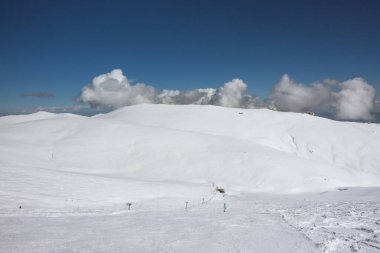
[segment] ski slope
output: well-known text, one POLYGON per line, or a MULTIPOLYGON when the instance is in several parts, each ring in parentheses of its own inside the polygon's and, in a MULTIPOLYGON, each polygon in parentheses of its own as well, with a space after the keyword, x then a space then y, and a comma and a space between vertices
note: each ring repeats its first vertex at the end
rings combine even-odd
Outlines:
POLYGON ((339 122, 305 114, 277 112, 264 109, 245 109, 190 105, 157 105, 143 104, 119 109, 110 113, 88 117, 70 114, 57 114, 42 112, 26 115, 0 117, 0 252, 68 252, 72 251, 91 252, 150 252, 155 249, 161 252, 189 252, 202 246, 201 252, 344 252, 354 249, 375 253, 380 244, 378 238, 380 232, 378 188, 380 184, 380 129, 378 124, 339 122), (222 187, 228 192, 224 198, 215 192, 215 187, 222 187), (344 218, 340 215, 347 206, 355 209, 344 218), (221 207, 227 200, 228 212, 224 214, 221 207), (318 194, 330 191, 322 201, 318 194), (370 198, 359 189, 369 189, 370 198), (126 203, 132 203, 132 210, 126 210, 126 203), (189 209, 184 210, 185 200, 190 203, 189 209), (351 217, 358 220, 353 223, 347 222, 351 217), (349 194, 336 189, 348 189, 349 194), (314 201, 321 202, 317 209, 314 201), (126 247, 125 240, 131 241, 126 247))
POLYGON ((36 210, 33 206, 23 205, 22 209, 14 208, 8 210, 0 209, 0 251, 8 253, 37 252, 244 252, 359 252, 373 253, 380 251, 380 188, 350 188, 343 191, 286 195, 257 193, 238 196, 226 196, 224 201, 227 205, 227 212, 223 212, 223 202, 217 198, 202 204, 202 199, 191 199, 184 197, 157 198, 133 203, 130 211, 124 204, 109 206, 76 206, 71 209, 67 206, 54 210, 43 208, 36 210), (189 202, 189 208, 185 209, 185 200, 189 202))

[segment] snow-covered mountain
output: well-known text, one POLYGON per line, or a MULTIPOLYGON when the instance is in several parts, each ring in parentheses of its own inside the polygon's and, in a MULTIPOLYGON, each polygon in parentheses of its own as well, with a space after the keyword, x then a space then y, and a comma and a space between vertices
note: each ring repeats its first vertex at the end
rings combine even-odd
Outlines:
POLYGON ((210 106, 183 105, 138 105, 119 109, 107 114, 88 117, 69 114, 38 113, 0 118, 0 252, 7 252, 270 252, 379 252, 379 189, 367 186, 380 186, 380 129, 378 124, 339 122, 304 114, 284 113, 261 109, 248 110, 210 106), (215 187, 223 187, 227 194, 223 195, 215 191, 215 187), (305 192, 301 194, 283 194, 296 192, 305 192), (126 203, 133 204, 130 211, 126 203))
POLYGON ((169 181, 179 183, 213 183, 222 185, 233 191, 259 191, 282 192, 316 191, 343 186, 380 186, 380 126, 375 124, 340 122, 305 114, 277 112, 265 109, 242 109, 211 106, 183 105, 151 105, 145 104, 122 108, 107 114, 87 117, 70 114, 55 114, 42 112, 26 115, 0 117, 0 166, 3 173, 15 173, 16 168, 26 168, 31 177, 36 176, 38 170, 48 170, 55 173, 74 173, 85 175, 122 178, 155 182, 169 181))

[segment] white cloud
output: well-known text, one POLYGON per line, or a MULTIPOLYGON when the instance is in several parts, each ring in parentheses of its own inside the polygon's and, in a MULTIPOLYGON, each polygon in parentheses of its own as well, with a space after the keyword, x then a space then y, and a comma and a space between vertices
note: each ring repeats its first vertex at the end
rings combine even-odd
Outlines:
POLYGON ((168 104, 200 104, 198 105, 210 104, 212 99, 215 95, 217 91, 216 89, 209 88, 207 89, 200 89, 192 90, 181 92, 177 90, 164 90, 159 94, 158 95, 158 99, 157 99, 159 103, 168 104))
POLYGON ((84 87, 77 101, 88 103, 93 107, 105 107, 118 108, 124 106, 142 103, 155 103, 156 90, 151 86, 146 85, 142 83, 138 83, 132 86, 126 76, 125 77, 120 69, 116 69, 111 72, 94 78, 92 84, 84 87))
POLYGON ((334 118, 344 120, 372 120, 371 113, 374 107, 375 89, 361 78, 354 78, 341 83, 339 81, 331 79, 325 79, 322 83, 316 82, 309 86, 296 83, 290 79, 288 75, 284 75, 274 89, 269 98, 271 102, 275 105, 278 110, 285 111, 301 112, 308 111, 318 111, 333 114, 334 118))
POLYGON ((220 90, 219 95, 220 93, 220 98, 219 102, 221 106, 230 107, 241 107, 242 100, 243 96, 247 89, 247 84, 245 84, 242 80, 238 79, 233 79, 232 81, 225 83, 223 87, 220 90))
POLYGON ((154 87, 141 83, 131 84, 127 77, 125 77, 120 69, 116 69, 111 72, 94 78, 92 83, 84 87, 80 95, 77 99, 80 102, 88 103, 91 107, 104 107, 117 108, 130 105, 145 103, 183 104, 198 104, 202 105, 209 104, 231 107, 241 107, 248 103, 252 106, 253 97, 245 94, 247 86, 241 79, 234 79, 230 82, 224 84, 224 86, 218 89, 209 88, 203 89, 198 89, 186 91, 170 90, 157 91, 154 87))
POLYGON ((342 83, 340 85, 341 90, 336 94, 337 100, 335 107, 336 113, 335 115, 337 119, 356 120, 371 120, 374 118, 371 114, 375 104, 374 97, 375 99, 375 89, 364 80, 361 78, 356 78, 349 80, 342 83))
POLYGON ((272 93, 269 98, 270 100, 274 101, 274 104, 279 110, 284 111, 302 112, 303 111, 310 110, 314 107, 318 100, 317 96, 311 87, 307 87, 301 84, 298 84, 291 80, 287 74, 284 74, 278 83, 275 87, 272 93))
POLYGON ((212 88, 198 89, 186 91, 172 90, 165 90, 159 91, 153 87, 142 83, 132 84, 120 69, 115 69, 109 73, 98 76, 93 79, 92 83, 84 87, 80 95, 77 100, 88 104, 94 108, 117 108, 130 105, 145 103, 182 104, 216 105, 230 107, 252 108, 259 107, 274 107, 281 111, 303 112, 308 111, 313 111, 332 114, 336 119, 359 120, 371 120, 374 107, 375 89, 361 78, 356 78, 342 82, 332 79, 326 79, 321 82, 315 82, 308 86, 294 81, 285 73, 274 88, 266 103, 262 104, 259 98, 247 93, 248 85, 238 78, 226 83, 220 88, 212 88))

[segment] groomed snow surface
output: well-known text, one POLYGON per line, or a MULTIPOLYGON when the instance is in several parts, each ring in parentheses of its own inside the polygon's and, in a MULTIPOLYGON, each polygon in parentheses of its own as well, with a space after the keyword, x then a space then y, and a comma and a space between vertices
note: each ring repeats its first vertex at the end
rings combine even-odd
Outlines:
POLYGON ((138 105, 119 109, 107 114, 87 117, 70 114, 55 114, 43 112, 27 115, 0 117, 0 252, 380 252, 380 126, 376 124, 339 122, 304 114, 274 112, 266 109, 243 109, 189 105, 138 105), (215 190, 216 186, 226 190, 225 196, 215 190), (129 211, 126 203, 132 203, 129 211))

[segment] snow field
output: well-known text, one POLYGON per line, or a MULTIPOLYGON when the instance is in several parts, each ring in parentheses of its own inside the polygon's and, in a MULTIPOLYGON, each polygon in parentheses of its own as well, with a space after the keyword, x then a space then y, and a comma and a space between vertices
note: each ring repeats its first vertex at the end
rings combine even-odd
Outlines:
POLYGON ((111 113, 89 117, 67 114, 56 114, 41 112, 35 114, 0 117, 0 252, 244 252, 380 252, 380 189, 380 152, 378 145, 380 138, 379 124, 338 122, 303 114, 274 112, 266 109, 250 110, 204 106, 139 105, 119 109, 111 113), (215 192, 215 187, 223 187, 228 192, 225 198, 215 192), (227 203, 227 212, 223 212, 223 203, 227 203), (133 203, 129 211, 127 203, 133 203))

